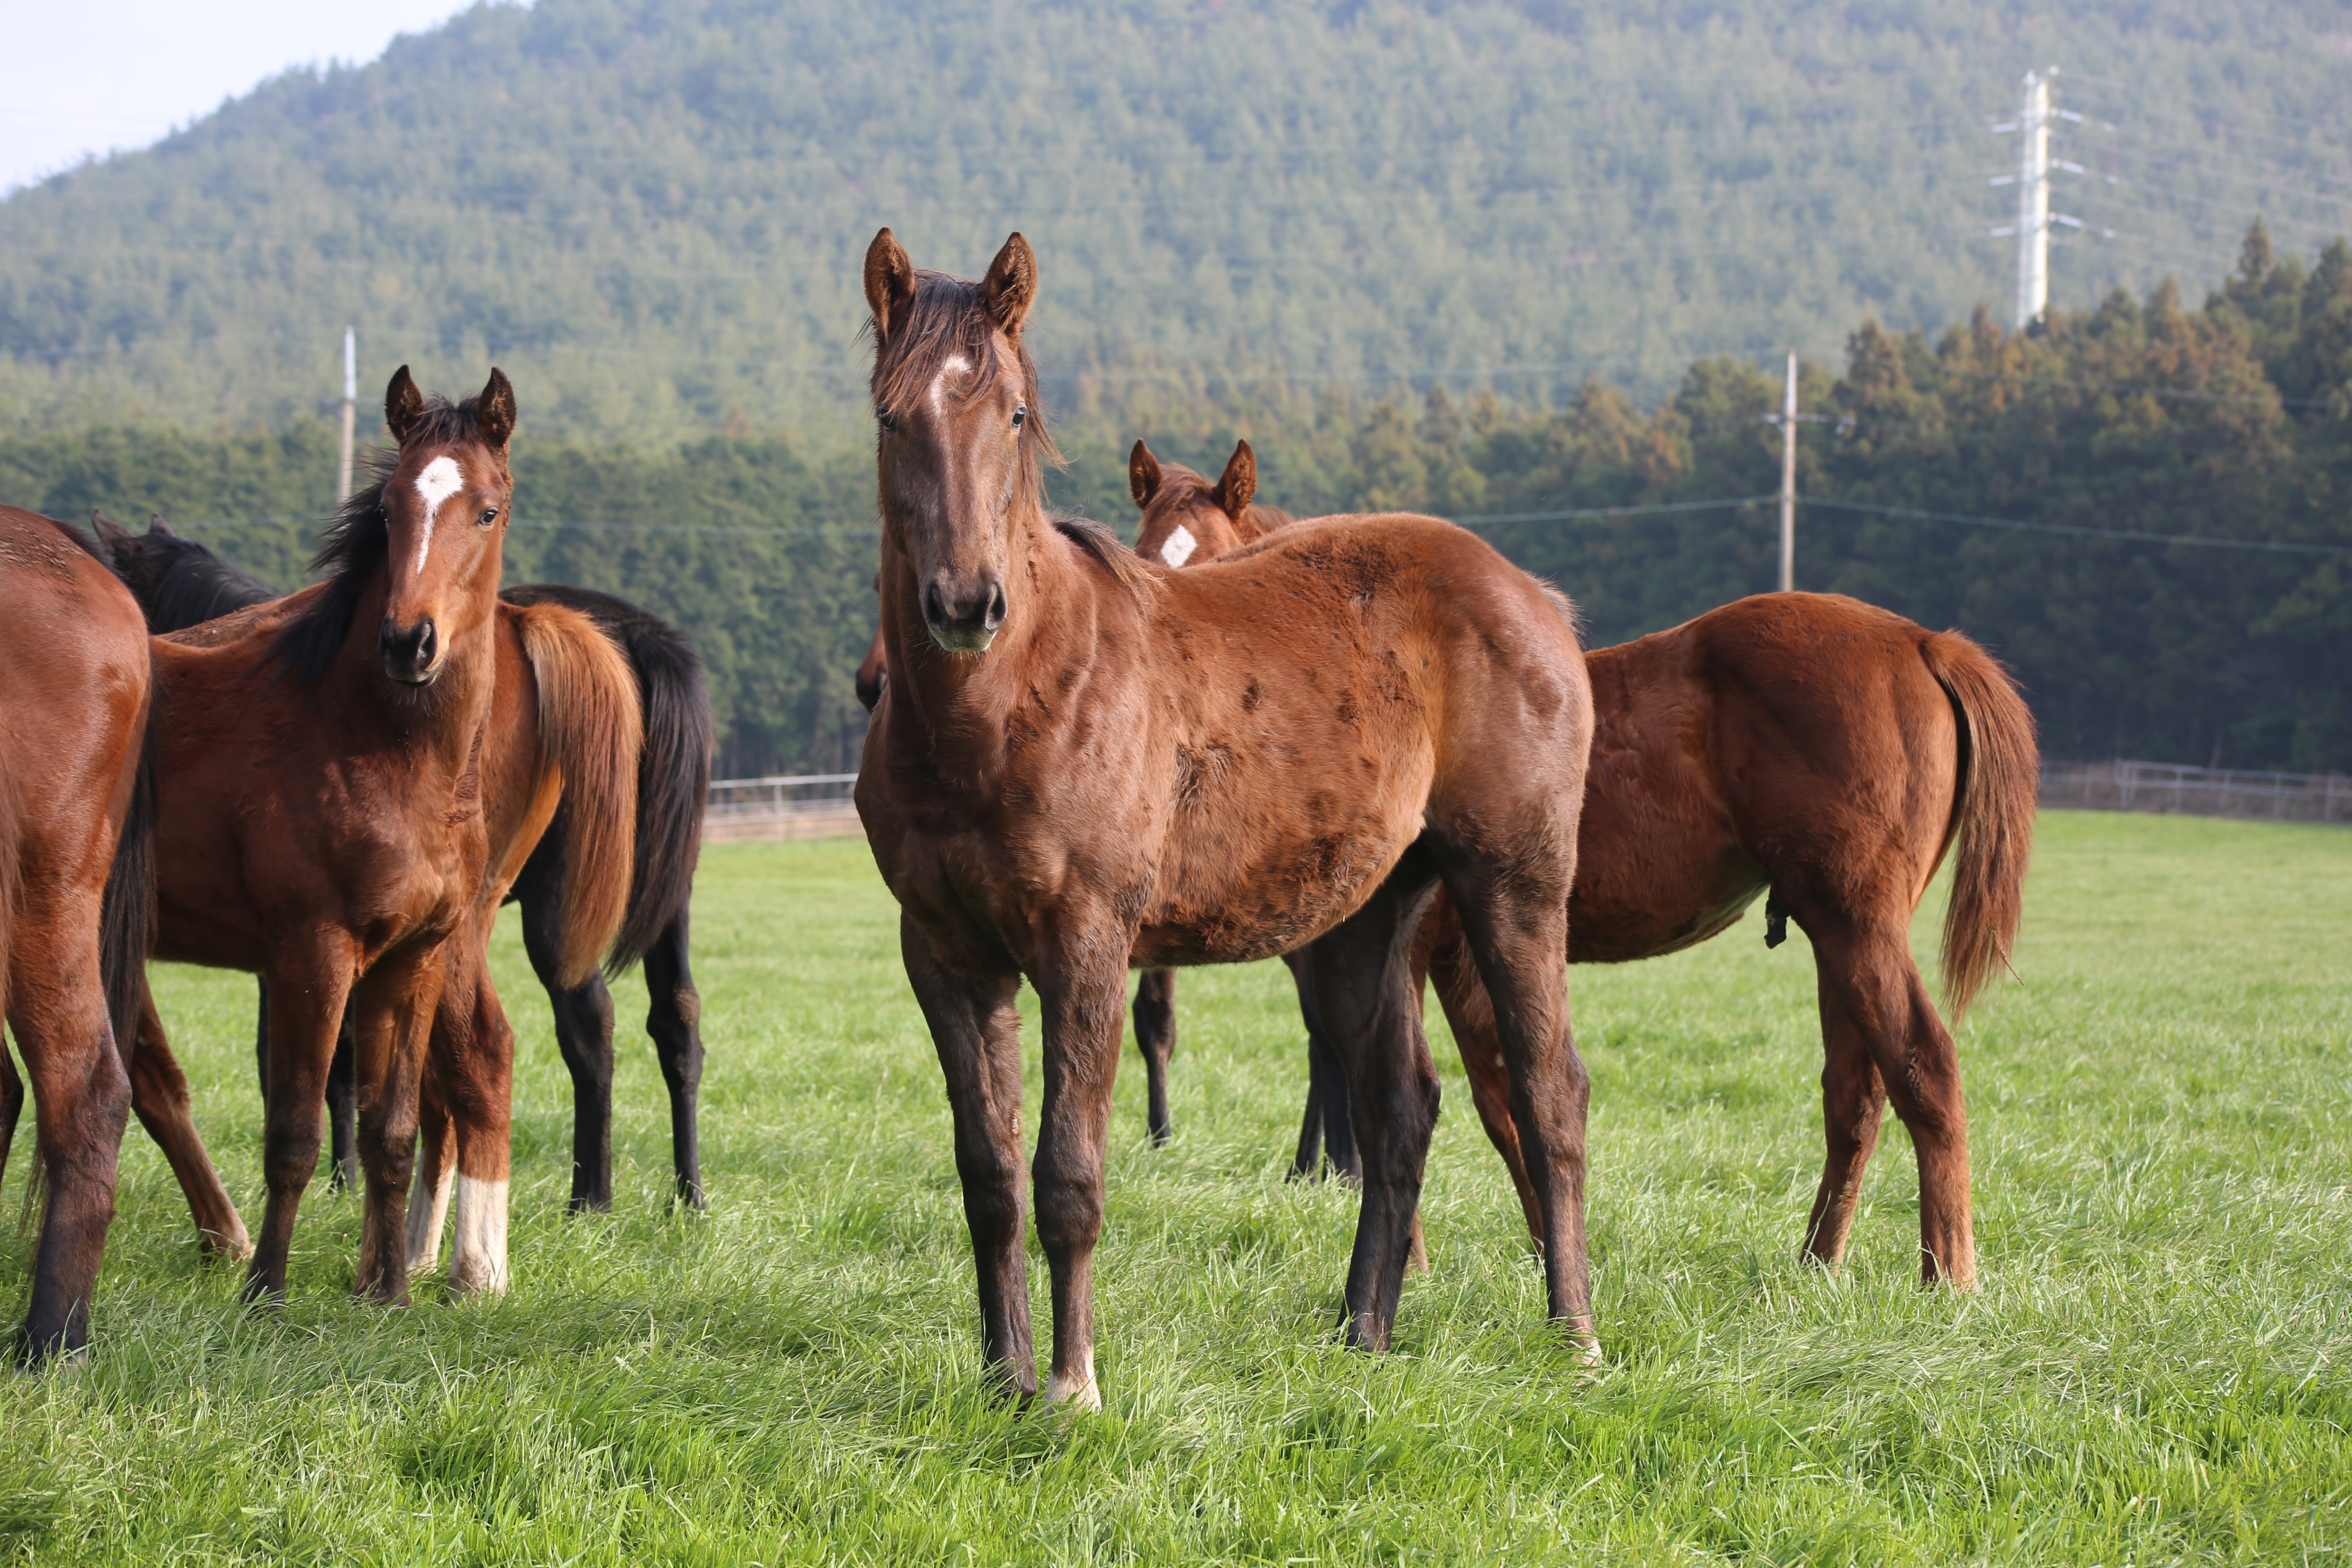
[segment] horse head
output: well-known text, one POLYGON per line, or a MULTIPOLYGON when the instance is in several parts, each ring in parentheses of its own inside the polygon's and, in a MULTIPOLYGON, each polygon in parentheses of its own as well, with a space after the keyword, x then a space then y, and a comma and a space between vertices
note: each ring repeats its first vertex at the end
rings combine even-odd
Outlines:
POLYGON ((514 393, 506 376, 494 367, 481 394, 456 405, 423 395, 404 363, 391 379, 385 396, 385 420, 399 447, 382 482, 377 510, 384 535, 388 592, 377 645, 387 677, 408 686, 427 686, 440 674, 453 643, 493 616, 502 563, 501 548, 512 488, 507 452, 517 416, 514 393))
POLYGON ((940 648, 961 653, 984 652, 1016 609, 1011 563, 1014 530, 1041 512, 1042 465, 1056 458, 1043 418, 1034 365, 1023 342, 1023 327, 1037 294, 1036 259, 1023 235, 1012 234, 978 284, 915 268, 888 228, 876 236, 864 260, 864 284, 876 353, 871 386, 877 432, 879 494, 886 552, 896 552, 912 573, 916 599, 929 637, 940 648))
POLYGON ((1257 479, 1255 454, 1245 439, 1238 442, 1221 476, 1213 484, 1187 467, 1160 463, 1140 438, 1131 449, 1129 467, 1131 496, 1144 514, 1135 552, 1173 567, 1217 559, 1291 520, 1287 514, 1253 503, 1257 479))

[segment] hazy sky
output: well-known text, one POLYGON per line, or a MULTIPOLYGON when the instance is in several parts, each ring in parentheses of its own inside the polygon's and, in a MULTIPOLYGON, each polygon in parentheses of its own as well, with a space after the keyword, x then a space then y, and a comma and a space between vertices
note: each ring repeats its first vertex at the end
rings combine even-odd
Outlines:
POLYGON ((70 165, 88 153, 141 147, 289 68, 336 59, 365 61, 380 54, 397 33, 420 31, 467 7, 458 0, 0 0, 0 193, 70 165))

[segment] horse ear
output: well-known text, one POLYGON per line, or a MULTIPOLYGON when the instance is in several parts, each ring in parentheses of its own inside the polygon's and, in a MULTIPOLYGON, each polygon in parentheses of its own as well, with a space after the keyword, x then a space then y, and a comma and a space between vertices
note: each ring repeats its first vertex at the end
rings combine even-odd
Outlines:
POLYGON ((500 370, 494 366, 483 390, 477 400, 476 414, 478 427, 486 444, 495 448, 504 448, 509 443, 517 420, 517 405, 511 384, 500 370))
POLYGON ((986 309, 1009 337, 1017 340, 1036 294, 1037 273, 1034 254, 1023 235, 1017 231, 1012 234, 992 263, 982 285, 982 299, 986 309))
POLYGON ((150 535, 169 539, 175 539, 179 537, 170 527, 160 512, 151 513, 151 521, 147 531, 150 535))
POLYGON ((915 296, 915 271, 912 262, 887 226, 879 230, 870 244, 865 258, 863 275, 865 295, 872 317, 877 345, 887 342, 893 320, 901 315, 915 296))
POLYGON ((395 372, 388 384, 384 402, 385 422, 396 443, 404 443, 421 419, 424 407, 424 397, 411 375, 409 367, 404 363, 395 372))
POLYGON ((134 537, 129 531, 111 521, 98 508, 93 508, 90 516, 91 525, 101 543, 110 553, 121 545, 131 542, 134 537))
POLYGON ((1254 452, 1245 439, 1237 444, 1213 492, 1221 509, 1236 521, 1242 519, 1255 495, 1258 484, 1254 452))
POLYGON ((1162 483, 1161 468, 1142 439, 1139 439, 1132 447, 1129 463, 1130 492, 1139 509, 1146 509, 1162 483))

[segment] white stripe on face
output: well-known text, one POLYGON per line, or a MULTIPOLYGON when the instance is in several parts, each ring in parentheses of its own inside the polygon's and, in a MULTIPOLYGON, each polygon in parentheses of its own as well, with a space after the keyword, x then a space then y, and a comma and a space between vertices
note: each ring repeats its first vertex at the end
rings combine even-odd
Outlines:
POLYGON ((1160 552, 1161 560, 1171 568, 1181 568, 1195 551, 1197 544, 1195 537, 1185 528, 1180 524, 1164 542, 1160 552))
POLYGON ((445 500, 463 489, 466 482, 461 468, 452 458, 445 455, 434 459, 420 471, 414 483, 425 506, 425 520, 413 574, 421 574, 428 552, 438 509, 445 500))
POLYGON ((971 363, 963 355, 958 354, 950 357, 944 363, 929 391, 929 397, 935 416, 942 416, 945 388, 950 376, 966 374, 972 369, 971 363))

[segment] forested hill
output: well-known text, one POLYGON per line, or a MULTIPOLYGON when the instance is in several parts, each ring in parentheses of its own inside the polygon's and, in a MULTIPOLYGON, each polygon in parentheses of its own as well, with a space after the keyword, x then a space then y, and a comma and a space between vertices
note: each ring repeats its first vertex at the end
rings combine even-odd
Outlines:
POLYGON ((1831 359, 1856 320, 1937 330, 1985 299, 2008 314, 2007 193, 1986 184, 2016 153, 1988 123, 2012 111, 2024 68, 2059 63, 2064 160, 2058 205, 2090 226, 2053 263, 2058 303, 2086 307, 2116 285, 2222 272, 2247 216, 2262 209, 2282 246, 2309 256, 2352 215, 2352 26, 2339 5, 2149 0, 2041 9, 1999 0, 1879 3, 1187 5, 1158 0, 948 5, 733 0, 544 0, 530 9, 483 5, 362 68, 285 76, 148 150, 82 167, 0 201, 0 421, 18 429, 163 422, 205 431, 288 428, 336 390, 341 329, 355 321, 370 392, 404 359, 431 385, 474 385, 493 356, 514 375, 535 433, 660 447, 730 431, 840 442, 858 425, 856 257, 878 224, 893 224, 921 263, 974 274, 1011 227, 1037 242, 1045 272, 1038 348, 1062 410, 1106 426, 1217 408, 1305 416, 1335 387, 1360 397, 1448 378, 1538 406, 1597 375, 1654 400, 1695 356, 1794 347, 1831 359))

